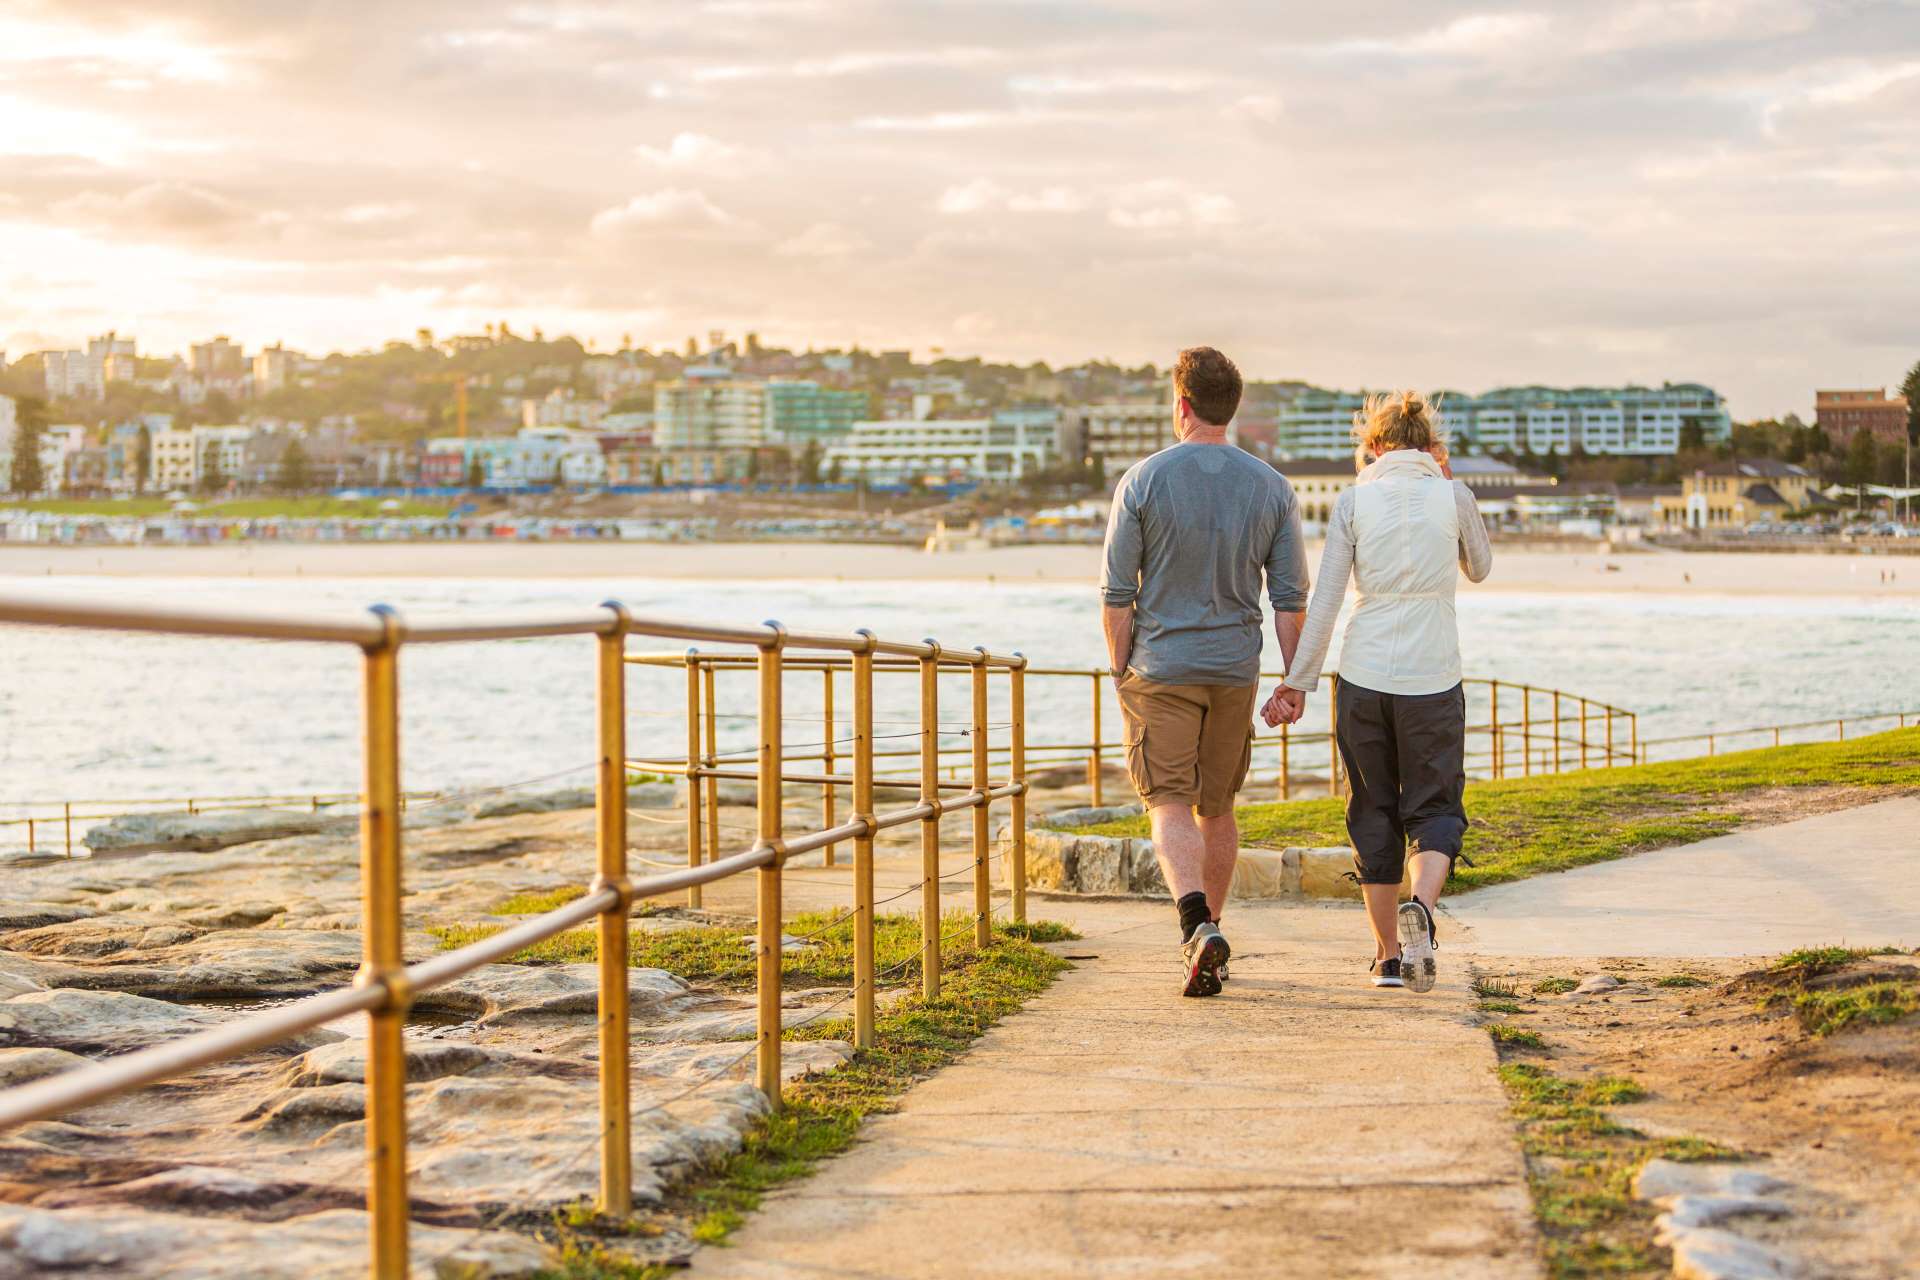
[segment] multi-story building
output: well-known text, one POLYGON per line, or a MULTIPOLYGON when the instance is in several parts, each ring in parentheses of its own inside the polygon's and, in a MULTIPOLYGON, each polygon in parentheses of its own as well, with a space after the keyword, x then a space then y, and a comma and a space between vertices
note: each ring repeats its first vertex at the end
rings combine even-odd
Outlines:
POLYGON ((685 378, 658 384, 655 391, 656 443, 661 449, 752 450, 766 442, 767 384, 756 380, 733 378, 728 370, 703 367, 687 369, 685 378))
POLYGON ((299 371, 306 358, 299 353, 287 350, 278 344, 258 352, 253 360, 253 390, 255 395, 263 396, 284 389, 299 371))
POLYGON ((50 351, 42 353, 46 392, 49 398, 85 396, 98 398, 103 395, 111 366, 116 377, 129 379, 137 372, 135 339, 111 332, 89 340, 86 350, 50 351))
POLYGON ((206 383, 240 378, 245 370, 245 359, 241 347, 224 336, 219 336, 206 343, 191 345, 190 350, 190 369, 193 375, 206 383))
POLYGON ((197 481, 196 453, 194 433, 190 428, 171 427, 150 434, 151 454, 148 466, 149 482, 155 488, 163 491, 171 489, 190 489, 197 481))
MULTIPOLYGON (((1667 384, 1657 389, 1641 387, 1559 389, 1535 386, 1496 389, 1478 397, 1452 392, 1437 393, 1442 429, 1454 441, 1487 451, 1566 455, 1578 449, 1590 454, 1656 456, 1676 453, 1689 426, 1697 427, 1705 444, 1727 439, 1732 425, 1722 397, 1700 384, 1667 384)), ((1281 457, 1339 457, 1353 454, 1352 419, 1364 406, 1366 393, 1311 389, 1281 405, 1274 448, 1281 457)))
MULTIPOLYGON (((1111 481, 1136 462, 1174 443, 1173 427, 1174 410, 1171 398, 1160 397, 1095 403, 1071 407, 1060 416, 1056 439, 1056 453, 1063 462, 1073 465, 1099 465, 1111 481)), ((1237 443, 1237 434, 1229 427, 1229 440, 1237 443)))
POLYGON ((845 439, 827 449, 823 470, 847 480, 861 478, 874 483, 905 483, 920 479, 935 483, 974 482, 986 484, 1018 483, 1029 471, 1045 469, 1052 460, 1055 440, 1054 424, 1017 412, 991 418, 864 421, 856 424, 845 439))
POLYGON ((530 428, 549 426, 599 427, 606 415, 608 407, 604 401, 577 398, 571 389, 556 387, 540 400, 521 400, 522 426, 530 428))
POLYGON ((1712 464, 1682 478, 1680 495, 1654 498, 1655 521, 1663 527, 1702 530, 1738 528, 1758 520, 1777 517, 1806 505, 1809 494, 1814 491, 1815 478, 1802 467, 1770 459, 1732 460, 1712 464))
POLYGON ((1906 398, 1887 395, 1884 387, 1870 390, 1816 390, 1815 416, 1817 424, 1836 445, 1849 443, 1857 432, 1864 431, 1881 443, 1900 444, 1906 440, 1909 427, 1909 406, 1906 398))
POLYGON ((766 383, 766 443, 798 449, 811 442, 826 445, 846 436, 857 422, 870 415, 869 397, 865 391, 826 388, 811 380, 776 379, 766 383))
POLYGON ((196 426, 191 429, 194 468, 191 481, 197 486, 217 481, 223 487, 244 481, 247 446, 254 429, 241 425, 220 426, 196 426))

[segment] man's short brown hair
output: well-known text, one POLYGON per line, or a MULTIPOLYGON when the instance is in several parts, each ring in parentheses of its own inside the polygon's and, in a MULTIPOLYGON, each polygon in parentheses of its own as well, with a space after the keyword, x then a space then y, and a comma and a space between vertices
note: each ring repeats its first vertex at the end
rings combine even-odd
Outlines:
POLYGON ((1212 347, 1194 347, 1180 351, 1172 375, 1176 395, 1186 399, 1195 415, 1209 424, 1223 427, 1232 422, 1243 391, 1242 377, 1234 363, 1222 353, 1212 347))

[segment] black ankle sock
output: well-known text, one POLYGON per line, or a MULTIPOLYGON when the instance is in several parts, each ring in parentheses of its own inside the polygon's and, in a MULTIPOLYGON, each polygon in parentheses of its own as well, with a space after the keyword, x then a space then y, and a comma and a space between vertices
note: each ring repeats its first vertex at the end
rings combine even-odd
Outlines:
POLYGON ((1176 904, 1179 915, 1183 943, 1190 939, 1198 925, 1210 922, 1210 912, 1204 892, 1194 891, 1181 896, 1176 904))

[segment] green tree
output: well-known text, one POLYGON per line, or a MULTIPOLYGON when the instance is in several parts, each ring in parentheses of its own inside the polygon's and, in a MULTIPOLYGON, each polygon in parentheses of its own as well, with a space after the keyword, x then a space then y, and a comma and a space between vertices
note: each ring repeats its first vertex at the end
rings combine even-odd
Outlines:
POLYGON ((1705 426, 1697 419, 1690 419, 1682 423, 1678 438, 1679 449, 1683 452, 1700 450, 1706 448, 1705 426))
POLYGON ((282 457, 279 470, 279 486, 287 492, 299 492, 311 487, 311 469, 309 457, 300 437, 296 435, 290 441, 282 457))
POLYGON ((1874 484, 1877 470, 1877 448, 1873 438, 1866 430, 1857 430, 1850 443, 1845 457, 1843 475, 1845 483, 1852 485, 1874 484))
POLYGON ((46 479, 40 456, 40 448, 46 424, 46 405, 43 399, 25 396, 16 402, 16 424, 12 442, 13 459, 9 486, 12 491, 27 497, 45 488, 46 479))
POLYGON ((799 471, 802 482, 811 485, 819 483, 823 452, 818 440, 808 440, 799 461, 799 471))
POLYGON ((484 487, 485 479, 485 473, 480 456, 474 455, 469 459, 466 478, 466 487, 471 490, 476 490, 484 487))
POLYGON ((136 496, 144 494, 151 475, 152 435, 150 427, 143 422, 138 433, 136 447, 136 455, 132 461, 132 467, 136 496))
POLYGON ((200 488, 207 493, 216 493, 225 488, 229 478, 224 474, 220 457, 220 445, 210 445, 203 456, 200 479, 200 488))
POLYGON ((1920 361, 1916 361, 1905 377, 1901 389, 1908 406, 1908 435, 1910 440, 1920 442, 1920 361))
POLYGON ((829 465, 827 478, 829 483, 837 485, 842 483, 843 473, 842 459, 836 458, 829 465))

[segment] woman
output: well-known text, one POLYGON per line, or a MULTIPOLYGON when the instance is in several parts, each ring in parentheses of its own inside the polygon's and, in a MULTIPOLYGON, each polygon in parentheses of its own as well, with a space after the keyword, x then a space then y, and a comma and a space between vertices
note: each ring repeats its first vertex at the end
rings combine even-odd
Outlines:
POLYGON ((1473 582, 1483 581, 1491 567, 1491 547, 1474 499, 1466 484, 1452 479, 1434 404, 1411 391, 1370 398, 1355 419, 1359 476, 1336 502, 1302 637, 1285 681, 1262 710, 1269 727, 1298 718, 1319 677, 1351 573, 1358 599, 1346 629, 1334 688, 1337 747, 1351 786, 1346 821, 1376 949, 1372 985, 1428 991, 1437 980, 1435 906, 1461 848, 1464 831, 1464 699, 1454 602, 1456 565, 1473 582), (1397 906, 1411 844, 1413 900, 1397 906))

